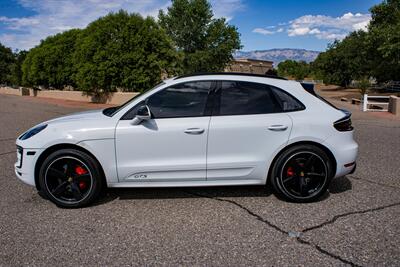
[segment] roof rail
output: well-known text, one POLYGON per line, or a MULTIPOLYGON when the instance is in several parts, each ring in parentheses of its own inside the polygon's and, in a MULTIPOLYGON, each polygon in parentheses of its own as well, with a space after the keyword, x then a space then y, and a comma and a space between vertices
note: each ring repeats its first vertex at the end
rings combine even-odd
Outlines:
POLYGON ((267 75, 248 73, 230 72, 199 72, 201 73, 196 73, 178 76, 175 79, 175 80, 183 78, 196 76, 215 75, 228 75, 247 76, 258 77, 269 78, 285 80, 288 80, 285 78, 273 75, 267 75))

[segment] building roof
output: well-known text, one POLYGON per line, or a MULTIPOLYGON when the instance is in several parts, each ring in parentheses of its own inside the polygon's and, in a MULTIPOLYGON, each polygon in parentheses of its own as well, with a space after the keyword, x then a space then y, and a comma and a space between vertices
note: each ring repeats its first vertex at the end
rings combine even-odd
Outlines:
POLYGON ((265 60, 254 59, 246 58, 237 58, 231 61, 242 62, 253 62, 268 63, 273 64, 273 61, 265 60))

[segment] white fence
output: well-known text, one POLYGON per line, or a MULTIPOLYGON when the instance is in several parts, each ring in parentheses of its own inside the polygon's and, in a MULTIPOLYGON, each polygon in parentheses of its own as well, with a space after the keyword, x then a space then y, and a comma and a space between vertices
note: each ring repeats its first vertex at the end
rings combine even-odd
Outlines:
POLYGON ((372 87, 372 89, 378 90, 382 90, 394 92, 400 92, 400 81, 389 81, 389 82, 377 84, 374 84, 372 87))
POLYGON ((364 94, 363 97, 363 101, 362 110, 365 111, 385 111, 387 112, 389 108, 389 102, 390 96, 368 96, 368 94, 364 94))

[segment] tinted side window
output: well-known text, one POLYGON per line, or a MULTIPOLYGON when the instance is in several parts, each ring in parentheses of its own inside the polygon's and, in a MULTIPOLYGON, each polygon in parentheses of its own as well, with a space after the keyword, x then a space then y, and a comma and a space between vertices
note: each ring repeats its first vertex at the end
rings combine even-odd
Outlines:
POLYGON ((220 95, 220 106, 219 115, 238 115, 261 114, 281 112, 282 110, 275 96, 271 91, 268 85, 258 83, 234 81, 224 81, 222 83, 220 95))
POLYGON ((146 103, 149 106, 154 118, 163 118, 186 117, 190 117, 203 116, 207 101, 208 95, 212 82, 210 81, 201 81, 197 82, 191 82, 174 85, 163 90, 149 97, 146 103))
POLYGON ((303 104, 298 100, 284 91, 275 87, 271 87, 271 89, 278 99, 278 101, 283 111, 287 112, 292 111, 304 110, 305 108, 303 104))

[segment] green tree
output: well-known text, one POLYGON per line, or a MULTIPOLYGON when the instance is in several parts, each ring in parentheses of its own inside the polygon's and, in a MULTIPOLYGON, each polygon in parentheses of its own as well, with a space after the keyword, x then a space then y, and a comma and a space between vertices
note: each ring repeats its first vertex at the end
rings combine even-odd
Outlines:
POLYGON ((370 88, 371 85, 369 80, 365 77, 363 77, 357 82, 357 86, 359 89, 360 94, 363 95, 367 93, 369 88, 370 88))
POLYGON ((241 48, 240 37, 236 27, 228 24, 224 18, 213 18, 213 13, 211 9, 211 5, 205 0, 173 0, 166 13, 160 9, 159 16, 159 24, 166 30, 167 34, 171 37, 179 51, 183 52, 182 68, 184 73, 204 72, 221 71, 232 59, 232 55, 234 51, 241 48))
POLYGON ((22 65, 25 59, 28 52, 24 50, 14 53, 14 61, 10 66, 10 83, 15 86, 19 86, 22 85, 22 74, 23 76, 22 69, 22 65))
POLYGON ((298 61, 290 60, 286 60, 281 62, 278 64, 278 72, 279 76, 286 77, 293 77, 297 80, 302 80, 310 74, 310 68, 309 64, 304 61, 296 62, 298 61))
POLYGON ((400 0, 386 0, 370 9, 372 17, 369 27, 366 50, 367 50, 366 56, 371 70, 371 75, 379 81, 396 80, 400 80, 400 0))
POLYGON ((14 62, 15 61, 13 53, 11 49, 6 47, 0 43, 0 84, 8 84, 10 83, 10 79, 11 71, 10 67, 14 62))
POLYGON ((265 74, 265 75, 270 76, 278 76, 278 72, 277 69, 273 68, 274 69, 269 69, 265 74))
POLYGON ((327 51, 319 54, 316 60, 312 64, 312 70, 316 77, 323 79, 325 83, 337 84, 346 87, 349 85, 352 80, 355 80, 368 75, 370 71, 367 65, 365 46, 367 32, 361 31, 352 33, 343 40, 341 41, 336 41, 328 47, 327 51))
POLYGON ((372 17, 367 32, 363 31, 354 32, 341 41, 336 41, 328 47, 327 51, 319 55, 312 65, 313 73, 326 82, 346 86, 353 80, 358 80, 373 77, 379 82, 391 80, 400 80, 400 0, 386 0, 370 9, 372 17))
POLYGON ((72 57, 75 47, 75 43, 81 31, 82 30, 74 29, 47 38, 41 42, 38 46, 30 50, 26 57, 26 58, 22 65, 22 81, 24 85, 39 86, 49 87, 62 89, 65 86, 75 86, 73 79, 74 65, 73 67, 72 57))
POLYGON ((97 94, 101 94, 105 92, 115 91, 117 88, 129 91, 134 90, 143 90, 148 88, 159 82, 163 73, 168 75, 176 73, 176 63, 178 60, 178 54, 174 48, 171 40, 155 21, 150 17, 144 18, 137 14, 129 14, 123 10, 116 13, 112 13, 89 24, 87 28, 83 30, 76 44, 76 49, 73 57, 74 65, 76 69, 75 80, 79 88, 90 93, 97 94))

